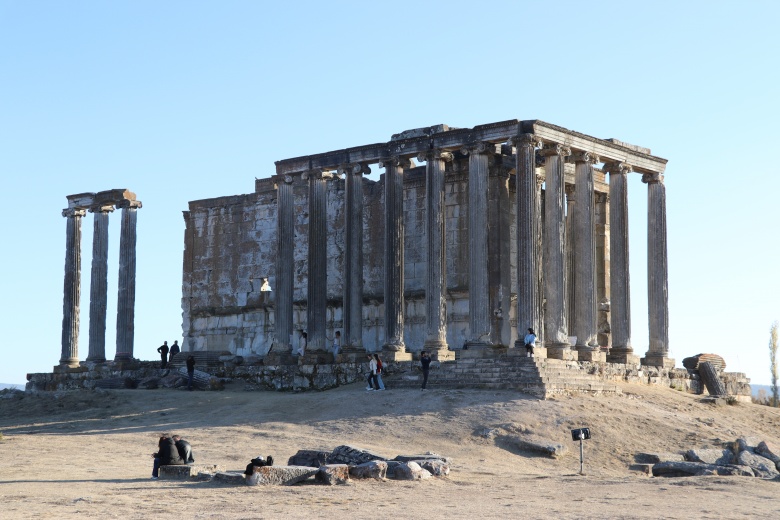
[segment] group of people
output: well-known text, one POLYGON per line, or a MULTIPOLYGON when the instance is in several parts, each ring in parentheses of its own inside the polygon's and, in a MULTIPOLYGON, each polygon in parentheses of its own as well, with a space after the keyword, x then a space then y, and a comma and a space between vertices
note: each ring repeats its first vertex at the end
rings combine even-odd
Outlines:
POLYGON ((369 372, 367 380, 368 384, 366 391, 382 390, 386 390, 382 378, 383 364, 378 354, 368 354, 367 357, 369 360, 369 372))
MULTIPOLYGON (((161 354, 161 369, 165 369, 172 361, 175 355, 181 352, 177 339, 169 348, 166 340, 156 351, 161 354)), ((195 358, 191 353, 186 360, 186 364, 188 379, 187 389, 191 391, 193 387, 195 367, 195 358)))
POLYGON ((182 465, 194 463, 191 444, 179 435, 173 435, 163 434, 158 441, 158 452, 152 454, 154 460, 152 478, 154 480, 158 479, 160 466, 167 465, 182 465))
POLYGON ((180 348, 178 344, 178 341, 174 341, 173 345, 169 347, 166 340, 159 348, 158 346, 157 352, 161 354, 161 368, 164 369, 168 364, 172 362, 174 356, 180 352, 180 348))

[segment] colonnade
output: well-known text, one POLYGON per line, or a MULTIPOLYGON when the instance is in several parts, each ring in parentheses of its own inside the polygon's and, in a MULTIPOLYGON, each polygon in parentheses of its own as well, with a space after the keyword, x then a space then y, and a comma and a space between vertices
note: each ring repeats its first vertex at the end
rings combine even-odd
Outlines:
POLYGON ((88 362, 100 363, 106 361, 105 344, 107 298, 108 248, 108 233, 109 215, 116 208, 122 210, 119 261, 116 342, 115 361, 133 359, 136 257, 136 212, 143 206, 134 193, 122 188, 94 193, 85 193, 67 196, 68 206, 61 214, 67 219, 62 334, 60 366, 75 367, 79 365, 78 343, 79 339, 81 281, 81 221, 88 211, 94 215, 93 250, 91 270, 88 362))
POLYGON ((509 295, 490 289, 503 281, 491 279, 490 241, 508 242, 508 236, 488 227, 491 199, 490 169, 513 155, 516 193, 516 312, 518 338, 513 347, 521 347, 526 328, 533 328, 548 358, 607 361, 598 343, 599 296, 610 300, 612 346, 609 362, 638 363, 631 346, 627 177, 637 167, 648 187, 648 297, 649 349, 641 363, 656 366, 674 366, 668 355, 668 288, 664 172, 665 160, 651 156, 648 150, 611 140, 599 140, 536 121, 515 123, 514 135, 502 135, 492 127, 484 131, 490 139, 475 139, 476 131, 445 131, 396 142, 277 162, 279 256, 277 261, 276 340, 283 350, 290 348, 293 319, 293 173, 309 181, 309 251, 307 307, 308 345, 314 349, 324 348, 327 276, 326 255, 326 181, 334 170, 344 174, 346 187, 345 262, 343 305, 345 347, 362 348, 362 176, 373 162, 384 168, 384 349, 388 353, 410 350, 404 343, 404 245, 403 180, 413 157, 425 162, 426 263, 424 344, 412 350, 428 349, 438 359, 450 358, 454 349, 502 346, 491 331, 491 313, 509 315, 509 295), (445 204, 445 167, 456 152, 468 156, 469 337, 464 345, 447 345, 445 204), (607 247, 603 234, 609 224, 609 283, 597 280, 597 247, 607 247), (594 171, 598 163, 609 180, 609 194, 595 192, 594 171), (574 188, 565 184, 566 163, 574 163, 574 188), (570 228, 567 233, 567 190, 570 228), (567 234, 574 235, 567 245, 567 234))

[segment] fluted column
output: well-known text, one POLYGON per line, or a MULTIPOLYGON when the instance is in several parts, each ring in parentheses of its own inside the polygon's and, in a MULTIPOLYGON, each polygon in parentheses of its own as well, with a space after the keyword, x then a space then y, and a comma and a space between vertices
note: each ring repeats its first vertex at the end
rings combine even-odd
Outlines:
POLYGON ((86 213, 84 209, 69 208, 62 211, 62 215, 66 218, 66 248, 64 278, 64 286, 61 352, 60 365, 73 367, 78 366, 78 347, 80 300, 81 254, 81 219, 86 213))
POLYGON ((643 365, 674 367, 674 360, 668 357, 669 350, 668 331, 668 276, 667 251, 666 207, 664 177, 660 173, 643 174, 642 181, 648 185, 648 309, 649 331, 649 349, 642 361, 643 365))
POLYGON ((575 324, 576 328, 569 328, 577 338, 576 346, 581 360, 595 361, 600 360, 600 351, 597 341, 596 288, 596 263, 595 206, 593 164, 600 162, 599 157, 589 153, 578 153, 568 159, 575 163, 575 189, 577 202, 575 206, 573 226, 576 228, 574 240, 576 254, 575 273, 575 324))
POLYGON ((363 264, 363 174, 370 173, 370 169, 367 165, 351 164, 341 169, 345 176, 346 220, 345 229, 343 313, 343 344, 345 348, 362 348, 362 342, 363 264))
POLYGON ((536 148, 541 146, 541 141, 532 134, 522 134, 512 140, 516 146, 516 183, 517 299, 517 339, 514 347, 521 348, 525 345, 523 341, 529 327, 536 332, 538 346, 544 345, 542 276, 542 240, 541 227, 542 217, 540 184, 536 172, 536 148))
POLYGON ((279 353, 289 353, 292 349, 291 336, 293 332, 293 301, 294 279, 294 246, 295 242, 294 219, 294 204, 293 179, 290 175, 276 177, 277 201, 277 264, 276 268, 277 278, 275 313, 275 323, 276 345, 279 353))
POLYGON ((137 210, 142 207, 142 202, 135 200, 123 200, 117 204, 117 208, 122 208, 119 260, 118 291, 116 348, 115 361, 128 360, 133 359, 134 337, 134 318, 136 271, 136 232, 137 210))
POLYGON ((379 166, 386 168, 384 179, 385 212, 384 231, 384 263, 385 267, 384 278, 384 300, 385 342, 382 349, 389 352, 400 352, 404 350, 404 244, 403 187, 404 169, 410 167, 410 162, 407 158, 394 157, 382 161, 379 166))
POLYGON ((595 192, 596 251, 596 291, 597 313, 597 342, 602 350, 611 348, 609 324, 610 272, 609 274, 610 259, 609 236, 610 236, 609 219, 610 209, 608 192, 595 192))
POLYGON ((630 165, 621 162, 605 163, 605 171, 609 174, 610 222, 610 323, 612 345, 608 361, 618 363, 638 363, 638 357, 634 355, 631 343, 631 316, 629 254, 629 230, 627 177, 632 170, 630 165))
POLYGON ((576 201, 575 186, 571 184, 566 184, 565 191, 567 204, 566 217, 566 286, 567 318, 568 326, 570 330, 574 330, 576 321, 575 308, 576 298, 575 300, 576 288, 575 284, 576 276, 576 255, 574 239, 576 232, 576 228, 574 225, 576 201))
POLYGON ((328 235, 327 218, 327 180, 333 177, 330 173, 316 170, 304 173, 304 179, 309 181, 309 191, 308 262, 307 305, 307 349, 312 350, 325 350, 326 346, 327 275, 327 239, 328 235))
POLYGON ((487 210, 488 230, 487 254, 489 313, 491 341, 494 346, 505 346, 510 347, 511 331, 510 315, 511 297, 513 290, 511 282, 511 249, 512 205, 509 186, 510 173, 517 166, 510 147, 505 149, 502 145, 502 155, 496 154, 491 157, 488 164, 489 173, 487 210), (507 151, 511 155, 504 155, 507 151))
POLYGON ((99 204, 89 209, 93 216, 93 240, 91 274, 90 298, 89 333, 89 353, 86 361, 99 363, 106 361, 105 353, 107 300, 108 249, 109 237, 108 232, 109 214, 114 211, 113 204, 99 204))
POLYGON ((544 147, 542 154, 545 158, 545 231, 544 235, 545 249, 544 293, 546 302, 544 324, 546 344, 548 349, 548 358, 567 359, 571 357, 568 339, 568 330, 566 316, 565 221, 564 160, 570 153, 569 148, 556 144, 544 147))
POLYGON ((439 150, 433 150, 419 155, 418 160, 427 161, 426 172, 426 241, 427 245, 426 296, 426 337, 424 345, 434 359, 447 352, 448 348, 446 337, 446 266, 445 209, 444 199, 445 193, 445 161, 451 161, 453 157, 451 153, 439 150))
POLYGON ((468 347, 481 347, 491 345, 491 334, 488 268, 488 190, 490 154, 495 154, 496 146, 489 143, 479 143, 463 148, 462 152, 469 155, 468 206, 469 278, 469 323, 470 335, 465 344, 468 347))

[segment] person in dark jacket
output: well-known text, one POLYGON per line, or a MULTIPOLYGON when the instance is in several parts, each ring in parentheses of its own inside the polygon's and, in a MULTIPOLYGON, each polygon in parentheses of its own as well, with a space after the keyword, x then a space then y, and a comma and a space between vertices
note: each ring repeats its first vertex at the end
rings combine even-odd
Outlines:
POLYGON ((174 343, 170 348, 168 362, 169 363, 173 362, 174 356, 180 352, 180 348, 178 344, 178 343, 177 339, 174 343))
POLYGON ((185 464, 190 464, 194 463, 194 459, 192 453, 192 448, 189 442, 178 435, 173 435, 173 439, 178 452, 181 458, 185 464))
POLYGON ((425 390, 427 384, 429 373, 429 369, 431 361, 430 355, 426 351, 422 351, 420 359, 421 367, 423 374, 423 380, 421 390, 425 390))
POLYGON ((188 385, 187 387, 189 391, 193 390, 193 383, 195 367, 195 360, 193 355, 189 355, 186 361, 186 364, 188 376, 188 385))
POLYGON ((167 344, 167 341, 164 341, 163 345, 159 347, 158 346, 157 352, 160 353, 161 357, 161 367, 159 368, 164 369, 166 366, 168 357, 169 347, 167 344))
POLYGON ((184 463, 180 455, 173 439, 167 435, 160 436, 158 443, 158 452, 153 454, 154 460, 152 479, 157 479, 159 475, 159 467, 163 465, 183 465, 184 463))

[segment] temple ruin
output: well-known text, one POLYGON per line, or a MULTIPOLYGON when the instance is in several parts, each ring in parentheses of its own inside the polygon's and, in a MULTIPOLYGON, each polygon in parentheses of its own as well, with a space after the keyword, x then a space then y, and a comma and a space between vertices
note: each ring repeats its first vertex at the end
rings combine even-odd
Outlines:
POLYGON ((62 350, 59 368, 75 368, 80 366, 78 352, 80 312, 81 276, 81 222, 87 211, 94 215, 93 249, 91 272, 89 327, 89 352, 86 361, 90 363, 102 363, 106 361, 106 335, 108 231, 109 215, 115 208, 122 209, 119 263, 116 344, 115 362, 133 359, 136 255, 136 212, 143 204, 136 199, 136 195, 125 189, 116 189, 93 193, 84 193, 67 196, 68 206, 61 213, 67 219, 62 332, 62 350))
POLYGON ((553 359, 639 364, 631 339, 627 182, 628 175, 639 175, 647 186, 648 300, 649 347, 640 364, 672 369, 668 342, 667 247, 664 172, 667 160, 651 155, 650 150, 613 139, 599 139, 537 120, 510 120, 465 129, 440 125, 397 133, 389 141, 277 161, 275 175, 256 180, 254 193, 191 202, 183 217, 186 223, 182 295, 184 350, 220 352, 281 363, 298 353, 306 332, 305 356, 325 354, 339 330, 344 353, 381 351, 389 361, 403 361, 426 349, 439 361, 522 347, 522 336, 529 326, 538 333, 537 355, 553 359), (385 171, 378 182, 364 177, 377 166, 385 171))

